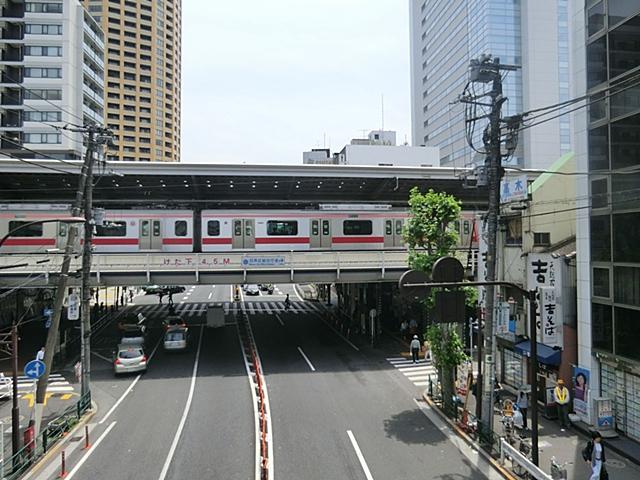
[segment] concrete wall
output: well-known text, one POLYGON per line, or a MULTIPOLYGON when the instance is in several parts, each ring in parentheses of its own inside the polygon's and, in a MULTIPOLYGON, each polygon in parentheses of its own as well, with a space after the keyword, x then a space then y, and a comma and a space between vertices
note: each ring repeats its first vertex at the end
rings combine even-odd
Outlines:
POLYGON ((426 166, 439 167, 439 149, 435 147, 384 146, 380 145, 347 145, 340 154, 341 162, 348 165, 371 165, 426 166))

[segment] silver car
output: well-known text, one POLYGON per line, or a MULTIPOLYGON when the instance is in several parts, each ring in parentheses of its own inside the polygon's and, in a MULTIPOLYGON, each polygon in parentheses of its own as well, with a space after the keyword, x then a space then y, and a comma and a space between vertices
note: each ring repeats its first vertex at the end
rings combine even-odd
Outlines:
POLYGON ((182 351, 187 349, 188 341, 188 328, 182 327, 169 327, 165 333, 163 345, 165 350, 170 351, 182 351))
POLYGON ((126 345, 120 344, 115 355, 114 366, 114 372, 116 375, 126 373, 142 372, 147 370, 147 357, 141 345, 126 345))

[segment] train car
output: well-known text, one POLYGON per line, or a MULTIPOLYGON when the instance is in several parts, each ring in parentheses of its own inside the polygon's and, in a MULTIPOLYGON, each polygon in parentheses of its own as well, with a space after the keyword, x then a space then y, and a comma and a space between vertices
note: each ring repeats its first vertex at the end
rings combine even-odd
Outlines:
POLYGON ((342 211, 300 210, 251 211, 245 210, 231 211, 205 210, 201 212, 202 224, 202 252, 238 250, 281 251, 319 249, 344 250, 361 250, 403 247, 402 232, 407 213, 403 211, 373 212, 349 210, 342 211))
POLYGON ((189 210, 105 210, 102 225, 96 225, 93 241, 95 253, 112 252, 193 252, 194 246, 194 231, 193 212, 189 210))
POLYGON ((65 248, 68 224, 53 220, 71 218, 70 206, 65 204, 1 204, 0 209, 0 238, 3 238, 13 232, 4 242, 0 249, 1 253, 41 253, 47 251, 52 252, 65 248))

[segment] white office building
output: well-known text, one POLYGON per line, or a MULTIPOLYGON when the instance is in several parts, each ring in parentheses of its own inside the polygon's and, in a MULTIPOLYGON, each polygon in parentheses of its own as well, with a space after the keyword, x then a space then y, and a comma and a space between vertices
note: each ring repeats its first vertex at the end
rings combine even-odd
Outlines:
POLYGON ((50 156, 57 158, 77 159, 83 156, 83 139, 80 133, 57 130, 55 126, 103 123, 104 57, 104 43, 102 29, 77 0, 20 2, 8 0, 2 0, 0 23, 0 79, 0 153, 27 158, 50 156))
MULTIPOLYGON (((466 141, 463 104, 455 103, 467 83, 469 61, 484 53, 500 58, 501 63, 522 66, 521 70, 509 73, 504 83, 503 93, 510 100, 503 106, 503 116, 554 104, 569 99, 570 66, 569 59, 571 26, 568 11, 568 0, 438 0, 410 0, 411 77, 412 113, 412 145, 440 146, 442 166, 467 166, 484 161, 484 157, 472 151, 466 141)), ((573 148, 569 115, 567 115, 522 132, 518 148, 511 162, 527 168, 546 168, 573 148)))

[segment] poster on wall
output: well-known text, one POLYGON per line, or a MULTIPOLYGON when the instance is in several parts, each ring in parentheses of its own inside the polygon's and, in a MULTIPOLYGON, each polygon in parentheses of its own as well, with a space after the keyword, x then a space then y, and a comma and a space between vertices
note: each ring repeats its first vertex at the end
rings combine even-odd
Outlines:
POLYGON ((574 405, 574 409, 577 414, 587 418, 588 415, 588 405, 589 385, 590 375, 589 370, 578 367, 574 367, 573 378, 574 392, 573 390, 574 405))
POLYGON ((563 347, 563 322, 561 265, 559 259, 555 258, 550 254, 541 254, 529 253, 527 259, 527 289, 539 288, 538 305, 536 312, 537 336, 538 342, 551 346, 563 347), (544 326, 545 320, 548 327, 545 332, 544 326), (545 296, 544 287, 548 288, 545 296), (546 300, 546 315, 545 317, 545 298, 546 300))

